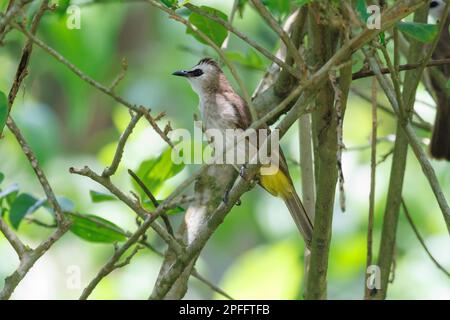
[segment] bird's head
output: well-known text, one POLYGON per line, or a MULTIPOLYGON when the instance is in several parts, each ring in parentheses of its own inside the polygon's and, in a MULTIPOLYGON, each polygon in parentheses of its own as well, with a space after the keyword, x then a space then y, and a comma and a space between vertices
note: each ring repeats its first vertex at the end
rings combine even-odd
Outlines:
POLYGON ((189 81, 193 89, 197 94, 201 95, 209 91, 213 91, 220 87, 220 81, 223 80, 223 73, 216 61, 211 58, 204 58, 199 61, 199 63, 192 68, 188 70, 182 70, 174 72, 173 75, 184 77, 189 81))
POLYGON ((429 9, 429 17, 431 17, 432 18, 434 22, 438 23, 444 12, 445 6, 445 1, 443 0, 433 0, 430 2, 429 9))

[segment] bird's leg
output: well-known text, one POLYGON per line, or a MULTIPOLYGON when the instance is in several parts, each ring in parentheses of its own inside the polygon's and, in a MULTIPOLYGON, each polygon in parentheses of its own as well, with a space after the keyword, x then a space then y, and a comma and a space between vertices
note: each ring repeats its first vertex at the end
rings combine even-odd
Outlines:
MULTIPOLYGON (((234 185, 235 181, 237 177, 237 173, 236 173, 233 179, 231 179, 230 183, 227 185, 222 199, 223 203, 227 205, 229 202, 229 194, 231 190, 234 185)), ((238 199, 235 204, 237 206, 241 205, 241 203, 240 199, 238 199)))
POLYGON ((229 193, 231 189, 227 188, 225 191, 224 195, 223 196, 222 200, 224 204, 228 204, 229 197, 229 193))
POLYGON ((259 174, 257 174, 250 179, 249 178, 247 172, 246 173, 247 168, 246 164, 243 164, 240 169, 239 172, 240 176, 251 185, 249 186, 252 187, 259 183, 259 174))
POLYGON ((246 174, 245 170, 246 172, 246 164, 244 163, 241 167, 239 171, 239 175, 245 180, 247 180, 246 174))

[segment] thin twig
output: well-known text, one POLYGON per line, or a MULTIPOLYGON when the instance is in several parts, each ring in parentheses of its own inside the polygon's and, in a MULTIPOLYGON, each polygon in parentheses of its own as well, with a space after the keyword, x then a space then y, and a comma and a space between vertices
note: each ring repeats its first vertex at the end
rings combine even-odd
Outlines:
MULTIPOLYGON (((367 245, 366 268, 372 265, 373 257, 373 232, 374 224, 375 202, 376 171, 377 162, 377 125, 378 127, 377 118, 377 109, 378 105, 377 100, 377 83, 375 77, 372 80, 372 121, 371 144, 371 175, 370 182, 369 205, 367 235, 367 245)), ((369 276, 370 275, 366 274, 365 289, 365 298, 367 299, 372 292, 369 288, 367 281, 369 276)))
MULTIPOLYGON (((115 186, 108 177, 104 177, 92 171, 89 167, 86 166, 81 169, 71 168, 68 170, 72 173, 88 177, 105 187, 107 189, 143 219, 145 219, 150 215, 154 220, 163 212, 168 209, 167 208, 166 204, 171 202, 176 195, 173 194, 167 198, 163 204, 152 213, 151 213, 146 210, 137 202, 132 199, 115 186)), ((174 251, 179 253, 183 251, 182 247, 177 240, 172 237, 164 228, 155 221, 151 226, 155 231, 174 251)))
POLYGON ((445 269, 434 257, 431 253, 426 244, 423 238, 417 228, 417 227, 412 219, 412 217, 410 214, 405 201, 403 197, 402 196, 402 200, 401 200, 403 211, 414 233, 422 246, 429 257, 439 270, 441 270, 448 277, 450 277, 450 272, 445 269))
POLYGON ((114 175, 117 170, 123 154, 125 145, 134 128, 142 116, 142 112, 136 112, 132 117, 128 125, 120 137, 112 162, 110 166, 106 167, 101 176, 108 177, 114 175))
POLYGON ((114 91, 118 84, 125 78, 128 67, 128 63, 126 59, 124 57, 122 60, 121 66, 121 70, 117 77, 115 78, 110 87, 110 91, 114 91))
POLYGON ((222 49, 203 32, 190 22, 179 15, 173 10, 165 6, 159 2, 155 0, 146 0, 146 2, 155 7, 163 11, 168 14, 170 18, 183 24, 193 32, 201 38, 217 52, 220 57, 225 63, 230 70, 233 77, 236 81, 240 89, 244 99, 248 106, 250 110, 253 119, 256 119, 256 112, 254 107, 250 96, 247 90, 243 81, 237 72, 233 64, 229 60, 222 49))
MULTIPOLYGON (((239 1, 241 0, 234 0, 232 6, 231 11, 228 18, 228 23, 232 26, 234 19, 239 5, 239 1)), ((223 43, 221 47, 222 50, 226 50, 228 46, 230 39, 230 30, 228 30, 227 36, 223 43)), ((189 0, 187 3, 189 4, 189 0)))
MULTIPOLYGON (((352 78, 352 80, 356 80, 364 78, 371 77, 375 75, 373 71, 371 70, 364 70, 353 73, 352 78)), ((398 71, 404 71, 411 70, 419 68, 423 66, 422 62, 418 63, 408 64, 399 65, 398 67, 398 71)), ((425 67, 430 67, 443 65, 450 64, 450 59, 440 59, 438 60, 432 60, 427 63, 426 63, 425 67)), ((381 68, 381 73, 383 74, 387 74, 391 73, 389 68, 381 68)))
POLYGON ((3 234, 7 240, 16 252, 20 260, 22 260, 26 254, 30 251, 17 236, 9 227, 0 215, 0 230, 3 234))
MULTIPOLYGON (((429 131, 433 130, 432 129, 432 125, 428 122, 424 121, 420 121, 420 122, 412 120, 411 122, 414 127, 424 130, 429 131)), ((371 102, 371 98, 369 94, 366 93, 361 89, 355 86, 353 86, 351 90, 355 94, 361 98, 369 102, 371 102)), ((397 117, 394 111, 390 108, 382 103, 378 101, 377 104, 378 108, 391 116, 397 117)))
POLYGON ((260 0, 251 0, 251 2, 261 16, 266 22, 277 34, 281 39, 285 45, 287 49, 293 58, 298 69, 302 68, 305 64, 298 50, 293 43, 291 38, 289 36, 277 22, 268 9, 264 6, 260 0))
MULTIPOLYGON (((142 107, 139 107, 129 102, 118 95, 112 90, 96 81, 84 73, 54 49, 49 46, 39 39, 22 27, 15 23, 9 22, 12 26, 21 32, 30 39, 38 46, 49 54, 72 71, 76 75, 81 79, 110 97, 119 103, 133 111, 138 112, 142 111, 142 107)), ((158 126, 157 126, 155 121, 152 121, 151 123, 156 132, 160 135, 163 140, 167 142, 170 140, 158 126)), ((147 120, 152 119, 148 111, 146 115, 147 120)))
POLYGON ((245 42, 258 51, 267 58, 275 63, 282 68, 286 70, 299 80, 302 79, 299 71, 286 63, 274 55, 269 51, 244 34, 240 31, 235 28, 228 22, 214 15, 209 13, 190 3, 186 3, 185 7, 194 12, 198 14, 208 18, 220 24, 226 28, 245 42))
POLYGON ((144 222, 130 238, 119 248, 114 251, 114 253, 108 261, 100 270, 83 291, 79 299, 83 300, 87 299, 92 292, 102 279, 113 271, 118 268, 117 262, 127 250, 139 240, 152 225, 155 218, 156 217, 152 215, 147 217, 144 222))
MULTIPOLYGON (((402 127, 425 175, 430 185, 438 203, 441 209, 442 214, 448 230, 450 234, 450 208, 440 185, 435 172, 429 161, 425 151, 423 149, 420 142, 413 129, 410 122, 401 121, 402 127)), ((392 106, 398 117, 400 117, 400 107, 395 96, 395 91, 385 78, 381 73, 378 61, 369 55, 369 60, 372 68, 376 74, 378 81, 385 92, 392 106)))
MULTIPOLYGON (((142 181, 131 169, 127 169, 129 174, 135 181, 140 187, 152 203, 155 208, 159 207, 159 203, 155 197, 145 184, 142 181)), ((173 236, 174 236, 174 232, 167 214, 163 213, 162 212, 161 216, 168 232, 173 236)))
POLYGON ((52 207, 55 213, 56 220, 59 224, 64 222, 65 218, 63 217, 62 210, 50 185, 48 180, 39 164, 39 163, 34 153, 26 141, 20 130, 15 123, 13 119, 10 116, 7 121, 7 125, 9 129, 16 138, 34 171, 36 176, 42 187, 45 193, 49 203, 52 207))

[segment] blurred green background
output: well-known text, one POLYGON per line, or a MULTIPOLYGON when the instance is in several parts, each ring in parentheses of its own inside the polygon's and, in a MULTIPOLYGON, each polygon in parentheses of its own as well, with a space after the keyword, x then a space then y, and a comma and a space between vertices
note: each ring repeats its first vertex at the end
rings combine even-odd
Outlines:
MULTIPOLYGON (((129 66, 126 77, 116 89, 117 93, 134 103, 150 107, 154 115, 164 110, 168 114, 160 124, 170 121, 173 128, 186 128, 193 132, 193 114, 197 112, 198 99, 186 81, 170 75, 173 71, 193 66, 205 55, 216 57, 213 51, 186 34, 185 27, 145 3, 81 4, 81 30, 66 28, 67 15, 63 12, 44 15, 37 35, 91 77, 108 86, 120 72, 122 59, 126 58, 129 66)), ((39 48, 34 48, 28 75, 15 102, 12 114, 39 159, 57 195, 71 199, 77 211, 99 215, 130 231, 136 229, 135 214, 119 202, 92 203, 89 190, 106 192, 87 178, 70 174, 67 168, 88 165, 99 173, 110 162, 120 134, 129 121, 128 111, 108 97, 83 82, 62 65, 39 48)), ((302 297, 303 277, 303 244, 283 202, 256 188, 242 198, 242 206, 234 208, 208 244, 197 264, 200 273, 221 287, 235 298, 297 299, 302 297)), ((359 299, 363 296, 364 284, 370 165, 369 137, 371 128, 371 111, 368 103, 352 94, 345 118, 344 137, 347 150, 343 156, 347 211, 342 213, 337 203, 334 216, 332 245, 329 262, 329 299, 359 299)), ((13 294, 14 299, 75 299, 113 252, 113 245, 89 243, 68 232, 32 269, 13 294), (75 288, 69 284, 73 269, 80 268, 82 285, 75 288)), ((402 213, 399 222, 394 281, 388 292, 388 299, 450 299, 450 281, 427 257, 402 213)), ((414 220, 433 254, 446 268, 450 269, 450 241, 437 203, 414 155, 410 152, 405 181, 404 196, 414 220)), ((98 299, 145 299, 151 291, 162 259, 148 250, 141 250, 128 266, 115 271, 101 282, 90 298, 98 299)), ((142 161, 158 156, 166 147, 164 141, 142 120, 127 143, 122 163, 113 181, 124 191, 133 189, 126 168, 136 169, 142 161)), ((5 176, 1 190, 17 182, 21 190, 40 198, 44 195, 24 155, 11 133, 5 129, 5 137, 0 142, 0 170, 5 176)), ((9 92, 25 38, 16 31, 11 31, 5 39, 7 45, 0 47, 0 91, 9 92)), ((272 51, 278 47, 277 38, 250 7, 245 7, 244 18, 236 15, 235 26, 272 51)), ((378 166, 376 196, 375 249, 376 255, 391 163, 389 158, 378 166)), ((298 162, 298 129, 295 125, 282 141, 297 188, 301 192, 298 162)), ((235 63, 250 93, 254 90, 269 61, 260 56, 251 67, 235 63)), ((4 279, 17 267, 18 259, 6 240, 0 235, 0 279, 4 279)), ((379 137, 391 137, 378 145, 378 153, 380 157, 391 150, 395 123, 391 117, 380 111, 379 137)), ((19 236, 31 246, 35 246, 52 231, 24 221, 19 228, 19 236)), ((196 279, 190 281, 187 298, 221 298, 196 279)), ((422 102, 433 102, 422 86, 418 91, 416 109, 430 123, 434 118, 434 110, 422 102)), ((450 164, 432 161, 445 195, 450 196, 450 164)), ((197 168, 189 164, 182 172, 165 183, 159 194, 160 199, 197 168)), ((230 12, 232 0, 222 1, 191 1, 196 4, 213 6, 225 12, 230 12)), ((231 37, 229 50, 246 56, 249 47, 235 37, 231 37)), ((359 80, 353 84, 369 93, 371 80, 359 80)), ((40 209, 33 215, 45 221, 50 218, 45 209, 40 209)), ((148 239, 162 247, 156 236, 150 230, 148 239)), ((423 138, 428 139, 431 133, 418 131, 423 138)), ((1 0, 0 9, 5 10, 7 0, 1 0)), ((183 216, 179 214, 171 219, 178 222, 183 216)), ((380 91, 380 102, 385 100, 380 91)))

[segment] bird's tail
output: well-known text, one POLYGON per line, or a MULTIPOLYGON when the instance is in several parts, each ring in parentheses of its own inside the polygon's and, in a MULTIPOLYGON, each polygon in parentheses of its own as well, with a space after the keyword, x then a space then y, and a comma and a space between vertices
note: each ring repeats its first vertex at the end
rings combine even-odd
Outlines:
POLYGON ((439 99, 435 123, 431 140, 430 146, 430 150, 431 156, 437 159, 444 159, 450 162, 450 101, 445 98, 439 99))
POLYGON ((310 247, 312 239, 313 229, 313 225, 311 219, 308 215, 299 197, 296 192, 291 192, 288 196, 284 198, 285 203, 289 210, 291 215, 304 239, 307 247, 310 247))

